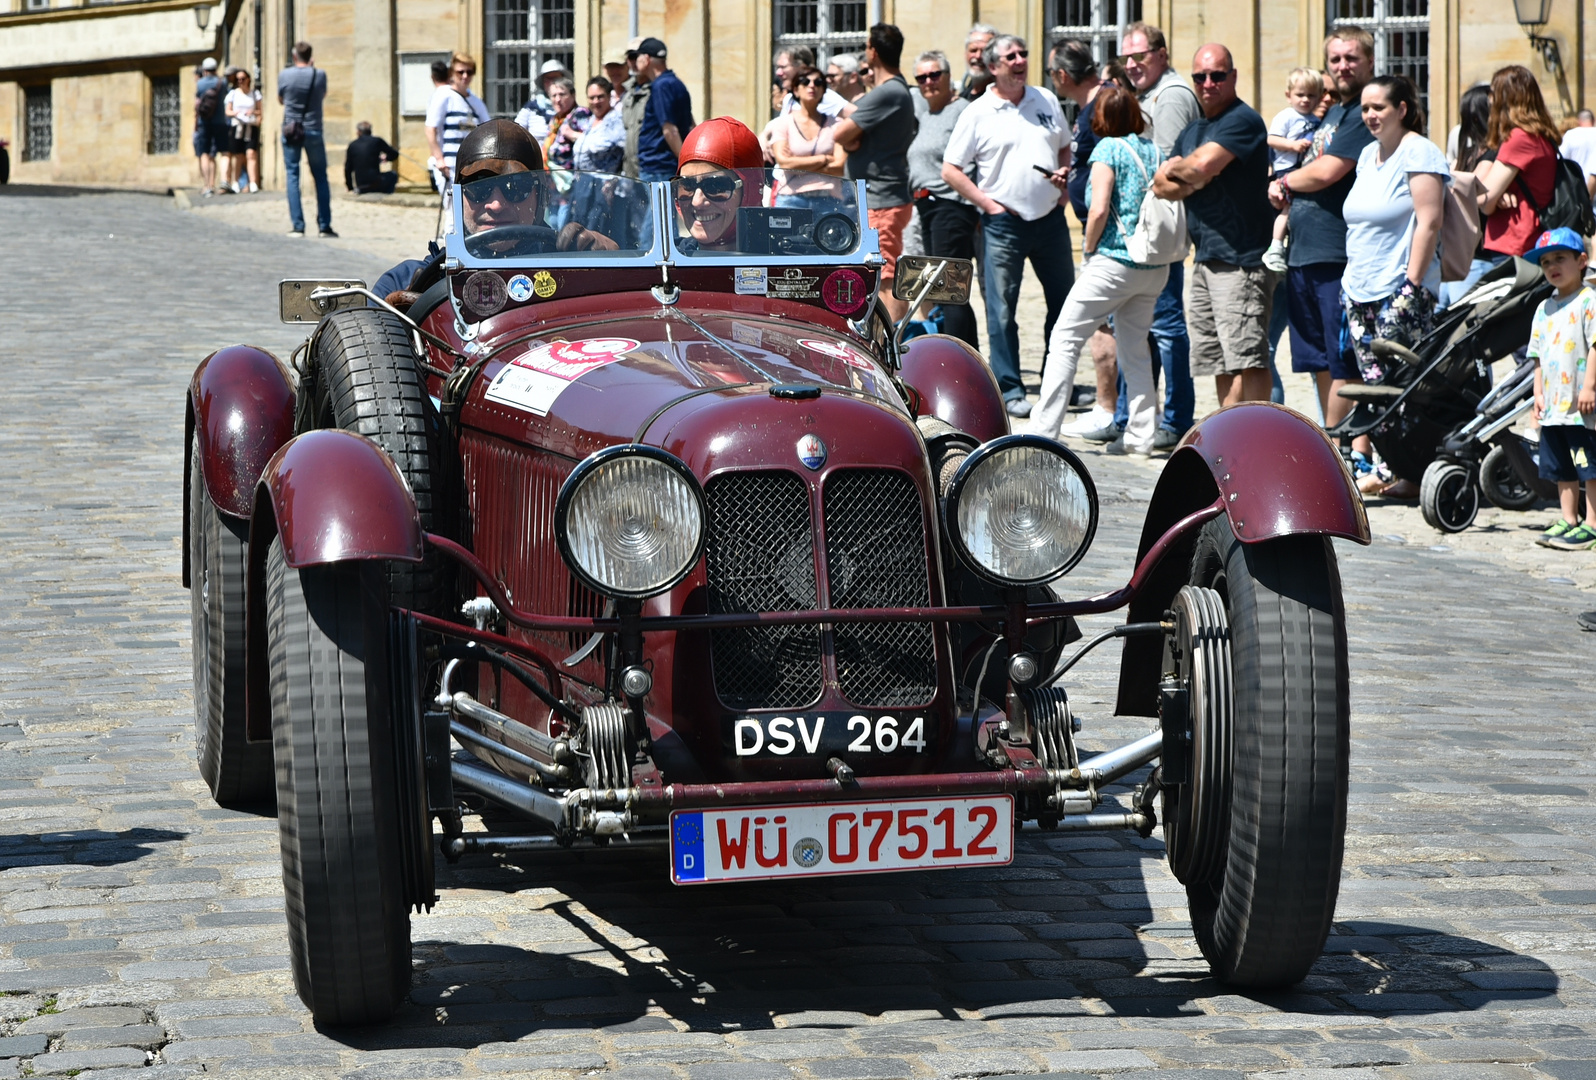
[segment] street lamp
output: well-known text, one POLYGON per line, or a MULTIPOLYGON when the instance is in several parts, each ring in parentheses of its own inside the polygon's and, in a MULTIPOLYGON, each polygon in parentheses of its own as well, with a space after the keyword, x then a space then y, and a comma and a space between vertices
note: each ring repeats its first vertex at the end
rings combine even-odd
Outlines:
POLYGON ((1537 49, 1550 72, 1561 69, 1560 49, 1556 40, 1536 33, 1537 29, 1549 21, 1552 0, 1514 0, 1515 14, 1519 25, 1525 28, 1532 48, 1537 49))
POLYGON ((211 4, 199 4, 194 6, 193 11, 199 30, 203 32, 207 27, 211 11, 211 4))

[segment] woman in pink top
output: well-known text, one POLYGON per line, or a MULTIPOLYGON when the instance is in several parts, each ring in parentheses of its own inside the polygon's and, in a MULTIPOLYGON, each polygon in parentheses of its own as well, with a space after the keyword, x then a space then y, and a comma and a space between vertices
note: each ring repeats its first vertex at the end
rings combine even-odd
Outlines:
POLYGON ((777 166, 786 174, 779 179, 776 194, 776 206, 818 209, 821 205, 842 198, 842 181, 825 177, 843 177, 847 153, 833 138, 837 118, 821 113, 819 107, 827 89, 827 76, 813 66, 798 66, 789 76, 788 87, 799 105, 775 123, 771 145, 777 166))

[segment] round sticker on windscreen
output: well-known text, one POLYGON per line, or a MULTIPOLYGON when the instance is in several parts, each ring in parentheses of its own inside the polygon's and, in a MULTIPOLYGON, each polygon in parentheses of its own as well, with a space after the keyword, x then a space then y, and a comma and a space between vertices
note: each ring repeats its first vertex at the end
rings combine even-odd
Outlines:
POLYGON ((822 299, 830 311, 846 316, 853 315, 863 308, 869 300, 869 294, 863 276, 856 271, 849 269, 837 269, 827 276, 822 284, 822 299))

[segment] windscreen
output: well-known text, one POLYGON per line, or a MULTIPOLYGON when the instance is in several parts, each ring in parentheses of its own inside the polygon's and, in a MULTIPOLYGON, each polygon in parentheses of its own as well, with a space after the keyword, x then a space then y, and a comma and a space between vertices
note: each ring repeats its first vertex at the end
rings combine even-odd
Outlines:
POLYGON ((606 256, 633 257, 651 250, 654 240, 650 196, 647 184, 607 174, 552 170, 515 172, 486 177, 472 176, 456 187, 465 248, 471 255, 484 259, 513 259, 534 255, 568 253, 586 258, 606 256))
POLYGON ((793 256, 845 257, 858 252, 861 236, 861 220, 854 185, 840 176, 783 170, 750 169, 731 170, 690 162, 682 175, 669 182, 677 252, 689 256, 729 255, 782 257, 793 256))

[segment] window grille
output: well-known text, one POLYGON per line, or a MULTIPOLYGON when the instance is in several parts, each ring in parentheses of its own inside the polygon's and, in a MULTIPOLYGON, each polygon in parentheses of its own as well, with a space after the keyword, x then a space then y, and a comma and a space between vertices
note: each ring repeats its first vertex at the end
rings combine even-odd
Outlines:
POLYGON ((773 53, 785 46, 807 46, 815 51, 818 67, 824 71, 832 56, 847 53, 863 55, 869 29, 867 0, 775 0, 772 13, 773 53))
POLYGON ((25 88, 25 138, 22 153, 22 161, 46 161, 51 158, 53 139, 53 124, 51 86, 25 88))
POLYGON ((1143 0, 1048 0, 1046 15, 1048 49, 1065 38, 1077 38, 1092 42, 1095 57, 1100 65, 1119 54, 1125 26, 1142 18, 1143 0))
POLYGON ((50 5, 49 0, 26 0, 26 11, 39 11, 48 10, 50 5))
POLYGON ((570 72, 574 64, 575 0, 485 0, 484 15, 486 45, 482 89, 484 100, 491 114, 502 117, 514 117, 531 96, 537 71, 549 59, 559 59, 570 72))
POLYGON ((180 150, 182 122, 179 83, 178 75, 152 76, 150 80, 151 91, 150 134, 148 151, 151 155, 176 153, 180 150))
POLYGON ((1428 115, 1430 0, 1326 0, 1326 29, 1343 22, 1355 24, 1371 32, 1375 42, 1375 71, 1376 75, 1401 74, 1412 80, 1419 91, 1421 103, 1428 115))

